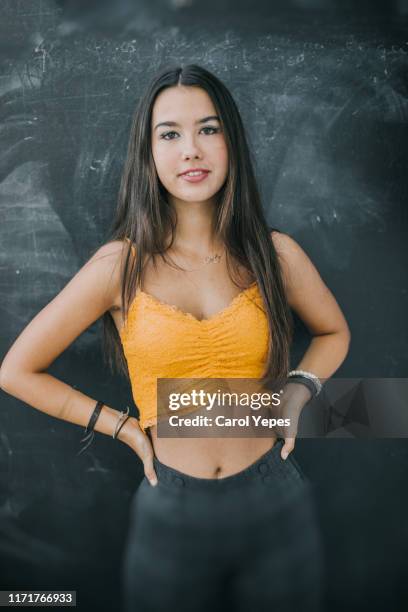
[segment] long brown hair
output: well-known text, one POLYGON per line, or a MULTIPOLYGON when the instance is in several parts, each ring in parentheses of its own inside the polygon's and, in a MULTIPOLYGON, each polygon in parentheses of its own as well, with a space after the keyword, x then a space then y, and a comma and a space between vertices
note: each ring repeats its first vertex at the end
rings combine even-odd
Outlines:
MULTIPOLYGON (((126 239, 121 279, 122 314, 125 321, 129 307, 143 276, 144 262, 158 255, 164 258, 169 234, 173 243, 177 221, 175 210, 168 202, 165 190, 158 178, 151 150, 151 118, 155 99, 163 89, 179 85, 200 87, 209 95, 220 119, 229 154, 229 165, 227 179, 217 195, 218 202, 213 225, 225 246, 227 254, 249 271, 258 284, 263 299, 270 332, 268 356, 262 381, 285 381, 289 367, 289 353, 293 332, 293 318, 286 297, 279 261, 263 211, 244 128, 238 108, 229 90, 216 76, 199 65, 190 64, 183 67, 170 66, 163 69, 151 80, 135 111, 131 127, 126 160, 122 176, 116 213, 113 222, 109 241, 126 239), (138 256, 132 257, 132 245, 138 256)), ((110 312, 103 314, 104 355, 112 370, 116 368, 128 376, 126 361, 118 332, 110 312)))

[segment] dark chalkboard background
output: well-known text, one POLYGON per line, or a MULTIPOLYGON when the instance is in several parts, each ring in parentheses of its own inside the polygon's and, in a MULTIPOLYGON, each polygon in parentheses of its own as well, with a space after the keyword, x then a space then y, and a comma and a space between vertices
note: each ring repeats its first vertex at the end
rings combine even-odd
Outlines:
MULTIPOLYGON (((66 284, 96 246, 104 241, 115 203, 133 107, 149 78, 164 62, 199 63, 216 73, 229 86, 241 110, 255 156, 262 194, 270 223, 293 236, 309 254, 344 311, 352 332, 351 351, 335 377, 404 378, 407 371, 407 281, 408 1, 367 2, 308 0, 277 2, 209 1, 77 2, 42 0, 2 0, 0 24, 0 302, 1 358, 30 319, 66 284)), ((79 610, 112 610, 118 608, 120 559, 126 536, 128 502, 143 475, 140 461, 125 445, 99 435, 88 453, 76 457, 82 429, 43 414, 1 392, 0 425, 0 589, 77 589, 79 610)), ((408 605, 406 549, 408 543, 407 440, 299 439, 294 453, 316 486, 328 557, 327 611, 406 610, 408 605)), ((101 359, 100 321, 80 336, 49 370, 59 378, 118 409, 132 401, 127 381, 110 376, 101 359)), ((298 319, 293 366, 310 340, 298 319)))

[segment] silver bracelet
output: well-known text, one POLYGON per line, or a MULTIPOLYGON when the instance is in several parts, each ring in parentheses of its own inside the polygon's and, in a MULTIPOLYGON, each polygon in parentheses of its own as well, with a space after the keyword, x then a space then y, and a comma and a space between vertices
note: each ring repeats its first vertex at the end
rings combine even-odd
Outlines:
POLYGON ((129 413, 129 406, 125 407, 127 408, 126 412, 124 411, 122 411, 118 420, 116 424, 115 430, 112 437, 115 439, 118 433, 118 431, 124 419, 126 419, 129 413))
POLYGON ((317 376, 310 372, 305 371, 301 370, 293 370, 288 373, 288 378, 293 377, 302 377, 307 379, 311 381, 313 384, 315 388, 315 396, 316 396, 321 392, 322 388, 322 384, 317 376))

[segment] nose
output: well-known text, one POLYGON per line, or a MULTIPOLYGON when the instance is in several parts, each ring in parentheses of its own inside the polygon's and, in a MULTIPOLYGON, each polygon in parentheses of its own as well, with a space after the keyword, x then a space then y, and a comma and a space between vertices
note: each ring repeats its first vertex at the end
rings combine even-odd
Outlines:
POLYGON ((193 157, 196 158, 200 158, 201 156, 201 152, 199 148, 195 143, 194 139, 192 138, 184 142, 183 153, 182 152, 183 159, 189 159, 193 157))

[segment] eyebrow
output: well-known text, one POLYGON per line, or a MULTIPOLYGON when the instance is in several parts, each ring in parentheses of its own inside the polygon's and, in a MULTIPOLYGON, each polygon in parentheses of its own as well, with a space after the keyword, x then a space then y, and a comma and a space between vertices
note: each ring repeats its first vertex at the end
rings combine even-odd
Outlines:
MULTIPOLYGON (((208 116, 198 120, 194 123, 199 124, 201 124, 207 122, 211 120, 216 120, 220 122, 219 116, 213 115, 212 116, 208 116)), ((172 121, 165 121, 167 122, 162 122, 156 125, 154 129, 155 131, 158 127, 163 126, 174 126, 179 127, 179 123, 172 121)))

